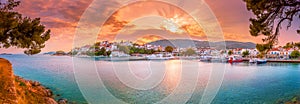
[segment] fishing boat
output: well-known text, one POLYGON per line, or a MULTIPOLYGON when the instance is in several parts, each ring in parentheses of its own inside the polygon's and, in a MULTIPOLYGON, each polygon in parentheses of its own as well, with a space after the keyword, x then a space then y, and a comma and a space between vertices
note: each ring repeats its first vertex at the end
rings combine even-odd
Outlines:
POLYGON ((267 60, 265 59, 257 59, 256 63, 258 64, 262 64, 267 63, 267 60))
POLYGON ((232 55, 234 56, 230 56, 228 60, 229 63, 236 63, 243 62, 243 61, 242 57, 237 55, 232 55))

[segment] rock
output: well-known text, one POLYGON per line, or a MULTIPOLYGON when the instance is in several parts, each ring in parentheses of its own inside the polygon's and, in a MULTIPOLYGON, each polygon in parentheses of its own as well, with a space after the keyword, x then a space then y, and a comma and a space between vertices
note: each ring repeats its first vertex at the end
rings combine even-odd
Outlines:
POLYGON ((45 100, 47 101, 44 103, 49 104, 58 104, 54 99, 50 98, 46 98, 45 100))
POLYGON ((67 104, 68 103, 67 99, 59 99, 58 102, 58 104, 67 104))
POLYGON ((15 92, 13 88, 9 88, 8 91, 8 93, 14 93, 15 92))
POLYGON ((36 81, 31 81, 29 82, 33 85, 31 86, 40 86, 40 83, 36 81))
MULTIPOLYGON (((26 80, 20 77, 14 75, 13 72, 12 65, 7 60, 0 58, 0 104, 59 104, 52 98, 53 92, 49 89, 47 89, 38 82, 36 81, 26 80)), ((68 101, 64 99, 61 104, 67 104, 63 102, 67 102, 68 101)))
POLYGON ((47 89, 46 88, 47 96, 51 97, 53 94, 53 92, 51 90, 47 89))

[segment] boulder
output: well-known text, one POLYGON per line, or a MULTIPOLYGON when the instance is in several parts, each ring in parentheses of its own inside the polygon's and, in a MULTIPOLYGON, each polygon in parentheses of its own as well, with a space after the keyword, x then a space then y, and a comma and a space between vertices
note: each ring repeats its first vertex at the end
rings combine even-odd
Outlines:
POLYGON ((68 103, 67 99, 59 99, 58 102, 58 104, 67 104, 68 103))

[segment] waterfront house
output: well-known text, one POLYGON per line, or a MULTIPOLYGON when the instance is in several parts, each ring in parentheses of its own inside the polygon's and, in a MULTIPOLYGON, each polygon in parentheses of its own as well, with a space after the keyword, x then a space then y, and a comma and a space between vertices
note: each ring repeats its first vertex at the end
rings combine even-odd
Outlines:
POLYGON ((281 53, 279 49, 280 48, 274 48, 270 50, 267 55, 268 58, 279 58, 280 57, 280 53, 281 53))

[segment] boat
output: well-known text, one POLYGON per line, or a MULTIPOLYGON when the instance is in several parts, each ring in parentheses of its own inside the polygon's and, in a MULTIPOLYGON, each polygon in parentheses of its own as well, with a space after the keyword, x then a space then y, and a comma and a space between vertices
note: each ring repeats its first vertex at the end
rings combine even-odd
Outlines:
POLYGON ((106 58, 103 60, 108 61, 135 61, 142 60, 146 60, 146 57, 131 56, 126 57, 128 56, 124 56, 122 57, 112 57, 106 58))
POLYGON ((228 60, 229 63, 236 63, 243 62, 243 61, 242 57, 237 55, 232 55, 234 56, 230 56, 228 60))
POLYGON ((257 61, 257 59, 256 58, 252 59, 253 58, 249 59, 249 63, 256 63, 257 61))
POLYGON ((256 63, 258 64, 262 64, 267 63, 267 60, 265 59, 257 59, 256 63))
POLYGON ((158 53, 154 54, 146 56, 146 59, 151 60, 166 60, 175 59, 175 58, 172 54, 164 53, 158 53))
POLYGON ((14 54, 8 53, 1 53, 0 55, 12 55, 14 54))
POLYGON ((200 59, 200 61, 203 61, 208 62, 212 60, 212 56, 201 56, 200 59))

